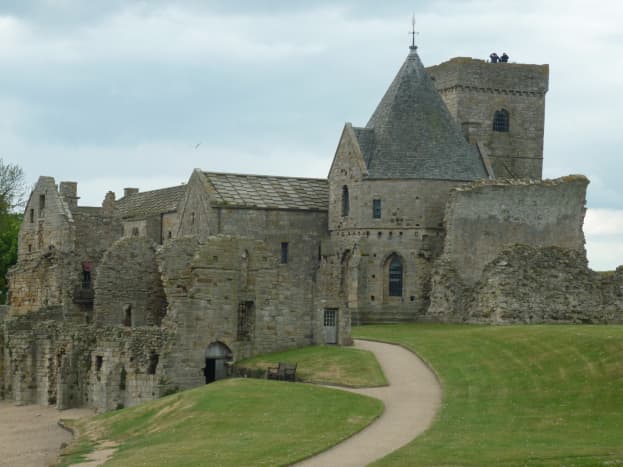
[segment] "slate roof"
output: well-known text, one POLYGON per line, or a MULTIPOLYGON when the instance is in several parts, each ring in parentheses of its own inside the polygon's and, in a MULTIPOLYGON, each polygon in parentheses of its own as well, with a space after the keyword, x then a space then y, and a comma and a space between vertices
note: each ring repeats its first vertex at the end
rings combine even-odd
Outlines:
POLYGON ((155 190, 136 193, 122 198, 117 201, 116 205, 122 218, 142 218, 169 212, 176 210, 178 203, 184 194, 186 189, 186 185, 180 185, 176 186, 155 190))
POLYGON ((354 128, 368 171, 368 178, 412 178, 458 180, 474 180, 488 177, 477 148, 467 142, 460 128, 451 115, 426 72, 416 51, 412 49, 369 121, 366 128, 354 128))
POLYGON ((213 189, 212 195, 216 205, 226 205, 232 207, 248 207, 268 209, 309 210, 322 211, 328 211, 328 183, 326 179, 296 178, 207 172, 203 172, 213 189))

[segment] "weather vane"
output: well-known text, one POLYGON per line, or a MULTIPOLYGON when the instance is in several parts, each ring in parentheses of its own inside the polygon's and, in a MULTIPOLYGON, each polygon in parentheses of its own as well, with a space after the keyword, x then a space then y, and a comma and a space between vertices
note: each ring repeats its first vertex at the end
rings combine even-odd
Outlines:
POLYGON ((410 47, 411 50, 416 50, 417 48, 417 46, 415 44, 415 35, 419 35, 419 32, 416 32, 415 29, 415 24, 416 22, 414 14, 412 17, 412 31, 408 33, 412 36, 412 43, 410 47))

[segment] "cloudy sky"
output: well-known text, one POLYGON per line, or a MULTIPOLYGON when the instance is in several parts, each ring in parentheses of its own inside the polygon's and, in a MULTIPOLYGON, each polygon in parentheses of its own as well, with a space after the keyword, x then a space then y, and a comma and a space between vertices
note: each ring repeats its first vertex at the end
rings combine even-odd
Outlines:
POLYGON ((416 14, 420 57, 429 66, 456 56, 487 57, 491 51, 508 52, 512 62, 550 64, 550 90, 547 96, 544 176, 551 177, 580 172, 590 177, 586 226, 588 257, 594 269, 609 269, 623 263, 622 104, 620 84, 623 74, 623 2, 616 0, 593 2, 573 0, 492 0, 398 1, 356 0, 280 1, 123 0, 0 0, 0 158, 21 165, 32 184, 40 174, 78 182, 82 204, 99 205, 108 189, 121 194, 124 186, 135 186, 145 190, 178 184, 187 180, 194 167, 215 171, 326 177, 343 124, 364 125, 407 54, 411 14, 416 14))

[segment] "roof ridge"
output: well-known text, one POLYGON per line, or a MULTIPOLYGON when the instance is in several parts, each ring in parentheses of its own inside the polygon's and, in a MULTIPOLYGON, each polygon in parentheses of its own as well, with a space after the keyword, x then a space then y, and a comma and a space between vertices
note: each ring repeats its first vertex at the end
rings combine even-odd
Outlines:
POLYGON ((228 172, 201 171, 205 174, 208 175, 212 174, 217 175, 229 175, 245 177, 269 178, 288 179, 306 180, 317 181, 327 181, 327 178, 317 178, 307 177, 293 176, 273 175, 251 174, 228 172))

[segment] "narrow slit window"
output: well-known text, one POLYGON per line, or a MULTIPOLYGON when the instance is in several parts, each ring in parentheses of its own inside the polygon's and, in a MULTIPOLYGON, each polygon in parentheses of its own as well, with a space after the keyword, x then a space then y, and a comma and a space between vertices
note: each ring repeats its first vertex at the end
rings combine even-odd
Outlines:
POLYGON ((346 218, 349 214, 350 207, 349 196, 349 192, 348 188, 345 184, 342 188, 342 216, 346 218))
POLYGON ((119 390, 126 390, 127 373, 124 367, 122 367, 120 374, 119 390))
POLYGON ((39 217, 43 217, 46 203, 45 195, 40 195, 39 198, 39 217))
POLYGON ((288 263, 289 255, 289 249, 288 242, 282 242, 281 245, 281 262, 282 264, 286 264, 288 263))
POLYGON ((124 308, 124 320, 123 324, 127 327, 131 327, 132 325, 132 306, 131 304, 127 304, 124 308))

